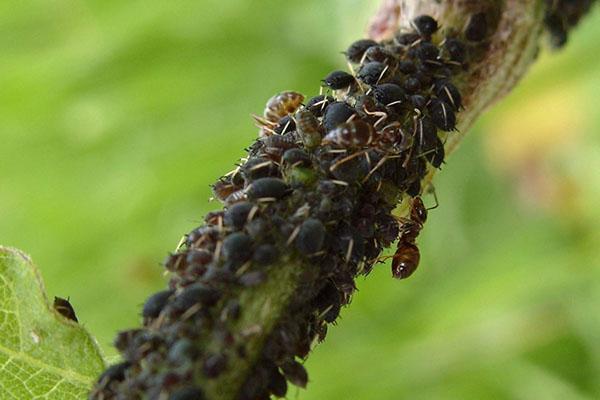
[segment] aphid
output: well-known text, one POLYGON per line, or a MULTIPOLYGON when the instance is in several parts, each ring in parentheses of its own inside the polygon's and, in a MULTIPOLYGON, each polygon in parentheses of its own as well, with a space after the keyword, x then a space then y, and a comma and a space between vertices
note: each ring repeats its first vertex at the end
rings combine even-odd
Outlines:
POLYGON ((425 117, 415 120, 415 134, 418 138, 419 143, 424 157, 436 168, 440 167, 444 159, 445 153, 444 146, 437 134, 437 129, 430 117, 425 116, 425 117))
POLYGON ((564 21, 560 16, 555 13, 548 13, 545 17, 544 22, 545 26, 548 30, 550 34, 550 41, 551 45, 555 48, 559 48, 565 45, 567 41, 567 32, 564 21))
POLYGON ((444 43, 444 50, 448 53, 450 60, 461 64, 465 62, 467 53, 466 47, 463 42, 457 39, 453 38, 448 38, 444 43))
POLYGON ((324 226, 321 221, 313 218, 309 218, 302 223, 295 240, 296 247, 302 254, 313 254, 321 250, 324 244, 326 232, 324 226))
POLYGON ((368 61, 375 61, 385 63, 389 60, 393 58, 392 54, 384 47, 380 45, 376 45, 378 46, 373 46, 368 49, 364 54, 364 58, 368 61))
POLYGON ((287 115, 282 118, 279 121, 276 127, 273 129, 274 133, 279 134, 277 135, 282 135, 288 132, 294 131, 296 127, 295 125, 295 121, 292 119, 290 115, 287 115))
POLYGON ((487 35, 487 30, 488 24, 486 18, 486 14, 482 12, 471 15, 464 32, 466 39, 472 42, 479 42, 485 39, 487 35))
POLYGON ((422 95, 416 94, 411 96, 410 97, 410 101, 413 107, 418 110, 423 111, 425 108, 427 104, 428 100, 428 98, 422 95))
POLYGON ((408 60, 402 60, 398 65, 398 67, 399 71, 406 75, 414 73, 417 69, 415 65, 412 61, 408 60))
POLYGON ((321 130, 320 123, 312 112, 307 109, 304 109, 297 112, 295 117, 296 119, 297 131, 301 138, 304 145, 307 149, 313 149, 320 145, 321 141, 321 130))
POLYGON ((245 200, 246 196, 246 195, 243 189, 241 189, 232 193, 225 199, 224 203, 227 205, 231 205, 239 202, 245 200))
POLYGON ((253 261, 260 265, 269 265, 275 262, 279 258, 279 253, 276 247, 270 244, 262 244, 256 248, 252 257, 253 261))
POLYGON ((294 360, 291 360, 284 363, 281 367, 283 373, 287 380, 296 386, 301 388, 305 388, 308 382, 308 375, 304 367, 298 362, 294 360))
POLYGON ((174 290, 165 290, 154 294, 148 298, 144 304, 142 312, 142 316, 145 318, 157 318, 168 302, 169 298, 174 294, 174 290))
POLYGON ((347 148, 355 148, 369 145, 374 140, 375 132, 371 125, 361 120, 354 120, 348 123, 345 123, 339 126, 334 130, 329 132, 323 139, 322 144, 333 144, 347 148))
POLYGON ((390 215, 383 215, 378 219, 377 224, 376 232, 377 238, 381 243, 385 247, 389 246, 391 243, 397 239, 400 233, 400 228, 397 220, 390 215))
POLYGON ((226 201, 227 197, 236 191, 240 189, 228 179, 220 178, 216 183, 211 186, 214 197, 223 202, 226 201))
POLYGON ((248 260, 252 255, 252 241, 250 237, 244 233, 236 232, 227 236, 223 241, 222 249, 225 259, 236 262, 242 263, 248 260))
POLYGON ((428 108, 432 119, 435 125, 440 129, 444 131, 451 131, 455 129, 456 125, 456 117, 452 108, 448 103, 433 98, 428 108))
POLYGON ((400 34, 395 37, 395 42, 400 45, 403 46, 409 46, 421 39, 419 34, 418 33, 414 33, 410 32, 412 33, 404 33, 400 34))
POLYGON ((370 170, 370 166, 364 152, 358 152, 347 156, 338 158, 329 168, 329 173, 337 180, 345 182, 356 182, 361 181, 366 177, 370 170))
POLYGON ((246 193, 249 199, 253 200, 268 199, 278 199, 283 197, 288 194, 290 189, 286 182, 278 178, 267 177, 255 180, 251 185, 246 188, 246 193))
POLYGON ((101 375, 98 380, 100 383, 106 385, 110 381, 123 381, 125 378, 125 373, 127 369, 131 366, 131 362, 126 361, 119 363, 115 364, 107 368, 101 375))
POLYGON ((330 96, 318 95, 319 96, 312 97, 306 104, 305 108, 312 112, 316 117, 321 117, 324 111, 329 104, 335 102, 334 98, 330 96))
POLYGON ((221 297, 221 292, 204 284, 199 282, 186 287, 173 300, 171 304, 176 311, 185 311, 197 304, 201 304, 207 306, 211 306, 217 303, 221 297))
POLYGON ((228 359, 226 355, 221 353, 208 355, 205 359, 203 363, 203 374, 209 378, 215 378, 219 376, 226 368, 228 359))
POLYGON ((285 135, 273 135, 262 138, 261 137, 261 141, 266 148, 270 148, 279 149, 285 150, 291 148, 296 147, 296 142, 292 135, 287 134, 285 135))
POLYGON ((242 229, 248 220, 248 216, 255 205, 251 203, 247 202, 241 202, 233 205, 227 209, 224 215, 224 221, 225 225, 230 226, 237 230, 242 229))
POLYGON ((282 157, 282 164, 285 166, 293 166, 308 167, 312 164, 311 159, 308 153, 301 149, 293 148, 295 149, 290 149, 286 151, 282 157))
POLYGON ((253 272, 248 272, 244 274, 239 278, 239 282, 242 286, 247 287, 252 287, 257 286, 263 283, 266 279, 266 275, 264 271, 251 271, 253 272))
POLYGON ((341 71, 333 71, 322 80, 323 84, 327 86, 332 89, 337 90, 346 88, 351 85, 355 82, 355 77, 345 71, 341 71))
POLYGON ((323 118, 323 126, 326 132, 332 131, 339 125, 346 122, 348 120, 354 115, 356 114, 355 110, 350 106, 343 102, 334 102, 329 105, 325 110, 323 118))
POLYGON ((131 330, 122 331, 118 332, 113 342, 114 347, 120 352, 123 353, 129 348, 130 348, 136 337, 142 333, 144 329, 129 329, 131 330))
POLYGON ((270 177, 279 176, 279 170, 276 164, 271 160, 263 158, 257 157, 253 157, 248 160, 241 168, 242 173, 244 177, 247 181, 252 181, 260 178, 267 177, 272 176, 270 177))
POLYGON ((68 299, 61 298, 55 296, 54 298, 53 307, 58 313, 66 318, 71 320, 75 322, 78 322, 74 309, 68 299))
POLYGON ((420 60, 424 63, 431 64, 440 64, 436 61, 439 55, 439 51, 438 47, 433 44, 429 42, 423 42, 418 45, 417 50, 417 55, 420 60))
POLYGON ((196 386, 189 386, 178 389, 169 396, 168 400, 205 400, 205 395, 203 391, 200 387, 196 386))
POLYGON ((422 15, 417 17, 412 21, 412 25, 419 34, 420 35, 425 38, 428 38, 438 30, 438 25, 435 19, 428 15, 422 15))
POLYGON ((279 122, 280 119, 289 114, 293 114, 301 105, 304 99, 303 95, 297 92, 291 91, 284 91, 272 97, 267 101, 263 115, 266 120, 275 123, 279 122))
POLYGON ((375 85, 381 80, 384 75, 387 68, 385 64, 375 61, 364 63, 358 73, 358 77, 365 83, 369 85, 375 85))
POLYGON ((369 39, 363 39, 353 42, 348 48, 345 53, 346 56, 349 61, 355 63, 359 63, 361 60, 366 50, 371 47, 377 45, 377 42, 369 39))
POLYGON ((318 309, 325 321, 329 323, 333 322, 339 314, 341 301, 342 300, 338 289, 332 281, 329 281, 319 292, 313 301, 314 307, 318 309))
POLYGON ((405 80, 403 84, 404 89, 408 92, 411 93, 417 93, 421 88, 421 82, 416 77, 412 76, 408 76, 405 80))
POLYGON ((276 366, 271 367, 273 368, 269 368, 269 379, 268 388, 271 393, 277 397, 285 397, 288 388, 287 383, 285 377, 281 374, 276 366))
POLYGON ((435 86, 436 94, 438 98, 452 106, 455 111, 459 111, 462 106, 462 98, 460 93, 458 89, 452 83, 445 80, 441 80, 436 82, 435 86))
POLYGON ((389 106, 399 104, 404 100, 406 96, 404 91, 399 85, 391 83, 385 83, 380 85, 375 86, 373 90, 373 94, 375 98, 379 103, 389 106))

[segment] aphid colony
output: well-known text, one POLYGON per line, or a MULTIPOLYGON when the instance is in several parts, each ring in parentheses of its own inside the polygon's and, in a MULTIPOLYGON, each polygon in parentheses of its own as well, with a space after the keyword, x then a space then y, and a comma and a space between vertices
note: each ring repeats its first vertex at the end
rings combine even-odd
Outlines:
POLYGON ((427 215, 421 199, 421 182, 429 166, 439 168, 444 160, 444 138, 456 128, 456 114, 462 107, 461 95, 451 78, 465 69, 471 49, 489 33, 469 24, 457 34, 443 38, 436 20, 426 15, 413 20, 413 31, 400 33, 395 39, 380 43, 359 39, 345 51, 351 72, 335 71, 325 76, 321 83, 328 93, 305 99, 303 95, 288 90, 269 99, 262 117, 254 116, 260 129, 259 138, 248 149, 248 154, 237 167, 213 185, 214 195, 226 208, 207 214, 204 224, 186 235, 182 245, 164 263, 171 276, 169 288, 151 296, 143 306, 144 328, 121 332, 114 342, 124 361, 109 368, 99 379, 91 399, 204 399, 202 387, 236 366, 248 356, 246 345, 254 333, 235 324, 245 312, 241 294, 258 288, 269 279, 282 256, 302 259, 302 280, 277 325, 272 329, 237 398, 243 400, 266 399, 286 396, 288 382, 304 388, 309 378, 300 361, 306 358, 314 343, 324 340, 328 324, 334 322, 355 291, 354 278, 370 272, 385 247, 400 239, 391 265, 394 278, 407 278, 416 270, 420 256, 415 242, 427 215), (398 218, 391 213, 402 199, 412 205, 408 219, 398 218))

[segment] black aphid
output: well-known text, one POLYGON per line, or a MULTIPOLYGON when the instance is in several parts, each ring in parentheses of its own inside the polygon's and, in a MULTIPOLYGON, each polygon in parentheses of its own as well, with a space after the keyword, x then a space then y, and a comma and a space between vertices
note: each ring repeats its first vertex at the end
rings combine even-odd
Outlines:
POLYGON ((411 45, 420 39, 420 35, 417 33, 404 33, 397 35, 395 38, 396 43, 403 46, 407 46, 411 45))
POLYGON ((423 42, 418 45, 417 50, 417 54, 420 60, 425 63, 431 63, 436 61, 439 55, 439 48, 433 44, 429 42, 423 42))
POLYGON ((477 13, 471 16, 468 22, 464 33, 466 39, 472 42, 478 42, 483 40, 486 38, 487 34, 488 25, 485 13, 481 12, 482 13, 477 13))
POLYGON ((435 85, 436 94, 438 98, 452 106, 453 110, 458 112, 462 105, 462 98, 458 88, 448 81, 446 79, 441 81, 437 81, 435 85))
POLYGON ((184 338, 180 338, 173 344, 169 350, 167 355, 167 359, 172 363, 177 365, 182 364, 189 361, 195 359, 199 354, 198 347, 191 340, 184 338))
POLYGON ((344 71, 338 71, 333 71, 322 80, 323 84, 334 90, 343 89, 347 88, 349 86, 354 83, 355 79, 352 75, 344 71))
POLYGON ((373 93, 374 97, 378 102, 387 106, 393 103, 396 104, 400 104, 404 100, 406 96, 404 90, 398 85, 391 83, 386 83, 379 85, 375 86, 373 93))
POLYGON ((376 61, 384 63, 393 58, 393 56, 384 46, 379 45, 373 46, 368 49, 367 50, 364 55, 365 60, 370 61, 376 61))
POLYGON ((277 134, 281 135, 295 130, 296 126, 295 122, 290 115, 285 116, 279 120, 278 125, 274 128, 274 132, 277 134))
POLYGON ((206 306, 211 306, 217 303, 221 297, 221 293, 216 289, 210 287, 202 283, 196 283, 187 287, 175 297, 171 304, 172 304, 173 308, 179 311, 184 311, 197 304, 202 304, 206 306))
POLYGON ((289 166, 298 166, 307 167, 311 165, 311 160, 309 154, 305 151, 301 149, 288 149, 284 154, 282 158, 282 164, 289 166))
POLYGON ((222 249, 225 259, 230 261, 243 263, 249 259, 252 255, 253 250, 252 247, 252 240, 246 233, 236 232, 229 235, 223 240, 222 249))
POLYGON ((131 365, 131 363, 127 361, 126 361, 112 365, 105 370, 99 378, 99 382, 116 381, 121 381, 125 379, 125 373, 131 365))
POLYGON ((455 129, 456 123, 456 117, 452 108, 448 103, 433 98, 428 108, 432 119, 435 125, 440 129, 446 131, 451 131, 455 129))
POLYGON ((330 96, 319 95, 311 98, 306 104, 305 108, 312 112, 316 117, 321 117, 324 111, 330 103, 336 102, 334 98, 330 96))
POLYGON ((254 200, 268 198, 278 199, 284 197, 289 191, 289 186, 282 179, 267 177, 255 180, 246 190, 246 193, 249 199, 254 200))
POLYGON ((365 83, 369 85, 376 85, 383 76, 387 68, 385 64, 380 62, 375 61, 364 64, 358 72, 358 77, 365 83))
POLYGON ((298 361, 292 360, 285 363, 281 366, 282 371, 287 380, 296 386, 303 388, 305 388, 308 382, 308 375, 304 367, 298 361))
POLYGON ((53 308, 60 314, 66 318, 71 320, 75 322, 78 322, 74 309, 70 303, 69 299, 66 299, 58 297, 54 297, 53 308))
POLYGON ((271 393, 277 397, 285 397, 288 388, 287 383, 285 378, 279 371, 277 367, 273 366, 270 370, 269 375, 269 379, 268 388, 271 393))
POLYGON ((435 19, 428 15, 421 15, 412 20, 412 24, 416 31, 424 38, 428 38, 438 30, 438 25, 435 19))
POLYGON ((157 318, 166 305, 170 297, 173 295, 174 291, 172 290, 165 290, 156 293, 149 297, 144 304, 142 314, 144 318, 157 318))
POLYGON ((398 69, 404 74, 410 74, 415 73, 417 69, 415 64, 412 61, 408 60, 401 60, 398 65, 398 69))
POLYGON ((326 132, 328 132, 334 129, 339 125, 346 122, 349 118, 355 115, 355 110, 347 104, 343 102, 334 102, 327 107, 324 114, 323 119, 323 125, 326 132))
POLYGON ((238 230, 242 229, 248 220, 248 217, 250 213, 255 206, 251 203, 247 202, 240 202, 229 207, 226 211, 224 217, 224 224, 238 230))
POLYGON ((461 64, 465 62, 467 54, 467 49, 463 42, 454 38, 450 38, 445 41, 444 46, 445 51, 448 53, 450 60, 461 64))
POLYGON ((421 84, 420 80, 413 76, 408 76, 405 80, 403 84, 404 89, 408 92, 411 93, 415 93, 419 92, 421 88, 421 84))
POLYGON ((279 175, 279 170, 276 164, 272 161, 264 158, 258 157, 252 157, 242 166, 241 170, 244 177, 247 181, 252 181, 260 178, 269 177, 275 177, 279 175))
POLYGON ((369 47, 377 45, 377 42, 369 39, 363 39, 355 42, 350 45, 346 51, 345 54, 348 60, 355 63, 359 63, 361 60, 365 52, 369 47))
POLYGON ((297 250, 304 254, 312 254, 321 250, 323 246, 326 232, 323 223, 317 219, 311 218, 302 223, 295 241, 297 250))

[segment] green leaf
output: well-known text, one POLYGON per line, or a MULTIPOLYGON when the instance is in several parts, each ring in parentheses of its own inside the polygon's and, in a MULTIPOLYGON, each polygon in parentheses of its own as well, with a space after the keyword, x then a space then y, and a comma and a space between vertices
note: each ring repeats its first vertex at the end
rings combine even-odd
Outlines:
POLYGON ((94 381, 104 368, 104 362, 96 342, 82 326, 58 314, 49 304, 40 275, 28 256, 20 251, 0 246, 0 400, 59 399, 85 399, 94 381))

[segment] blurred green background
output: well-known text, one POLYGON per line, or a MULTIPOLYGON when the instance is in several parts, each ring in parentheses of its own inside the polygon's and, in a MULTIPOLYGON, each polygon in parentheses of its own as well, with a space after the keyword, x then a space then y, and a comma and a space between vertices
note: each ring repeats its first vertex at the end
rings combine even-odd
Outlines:
MULTIPOLYGON (((165 285, 160 262, 185 233, 198 224, 206 212, 219 206, 209 202, 209 184, 229 169, 257 133, 248 115, 261 112, 267 98, 283 89, 296 89, 309 95, 318 92, 319 79, 345 63, 339 52, 362 34, 375 2, 352 0, 287 2, 227 0, 130 1, 6 0, 0 4, 0 243, 28 251, 42 271, 50 296, 70 296, 81 322, 94 333, 108 356, 116 354, 110 345, 115 331, 138 324, 140 306, 146 296, 165 285)), ((556 55, 545 52, 522 84, 479 122, 434 181, 441 206, 432 212, 419 241, 423 256, 420 270, 408 281, 394 281, 386 264, 358 283, 360 291, 307 363, 311 378, 308 391, 290 390, 289 399, 600 399, 600 111, 600 7, 573 34, 567 48, 556 55)))

